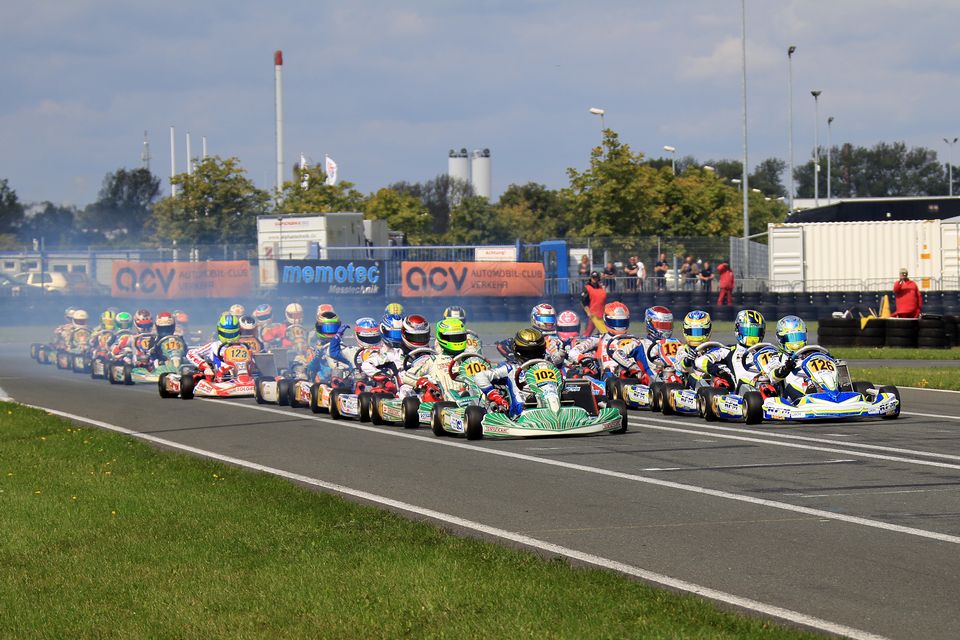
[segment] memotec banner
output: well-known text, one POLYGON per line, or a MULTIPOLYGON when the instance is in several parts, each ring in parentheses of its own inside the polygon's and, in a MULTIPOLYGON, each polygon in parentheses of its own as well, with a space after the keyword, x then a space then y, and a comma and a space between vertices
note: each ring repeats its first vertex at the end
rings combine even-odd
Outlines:
POLYGON ((383 281, 384 276, 381 260, 279 260, 278 265, 278 293, 310 296, 351 294, 358 295, 380 295, 384 294, 383 281))

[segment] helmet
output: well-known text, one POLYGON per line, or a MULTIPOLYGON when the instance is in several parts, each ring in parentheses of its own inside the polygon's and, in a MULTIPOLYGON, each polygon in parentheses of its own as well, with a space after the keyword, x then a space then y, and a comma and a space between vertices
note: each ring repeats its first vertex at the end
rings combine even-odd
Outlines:
POLYGON ((573 339, 579 335, 580 327, 580 321, 578 316, 574 311, 568 310, 561 313, 557 320, 557 334, 561 339, 566 340, 573 339))
POLYGON ((64 316, 65 320, 70 321, 71 321, 74 313, 76 309, 75 308, 75 307, 70 306, 72 307, 67 307, 64 312, 64 316))
POLYGON ((672 313, 668 308, 661 306, 656 306, 647 309, 645 313, 645 319, 647 335, 651 340, 658 340, 672 337, 673 327, 673 317, 672 313))
POLYGON ((400 315, 386 314, 382 319, 380 325, 380 330, 383 340, 388 346, 395 347, 399 347, 402 343, 402 327, 403 321, 400 315))
POLYGON ((237 303, 230 306, 229 313, 235 316, 240 317, 245 316, 245 309, 244 305, 237 303))
POLYGON ((322 315, 327 312, 335 313, 333 305, 329 304, 321 304, 317 306, 316 315, 317 319, 321 318, 322 315))
POLYGON ((692 347, 696 347, 704 343, 709 340, 712 328, 712 322, 710 314, 701 310, 695 310, 687 313, 683 320, 683 333, 686 343, 692 347))
POLYGON ((253 313, 253 316, 256 322, 260 324, 264 324, 268 322, 272 319, 272 306, 265 303, 257 306, 253 313))
POLYGON ((225 313, 220 316, 217 327, 217 337, 221 343, 229 343, 234 341, 240 337, 240 325, 237 317, 229 313, 225 313))
POLYGON ((115 317, 117 329, 122 330, 128 330, 132 327, 133 319, 130 313, 125 311, 122 311, 117 313, 115 317))
POLYGON ((386 305, 384 312, 385 315, 397 315, 402 317, 404 310, 402 304, 398 303, 390 303, 386 305))
POLYGON ((557 313, 553 306, 549 304, 539 304, 531 309, 531 323, 533 327, 538 329, 545 334, 555 334, 557 329, 557 313))
POLYGON ((113 310, 107 309, 101 315, 101 325, 103 329, 108 330, 113 330, 117 324, 115 322, 116 314, 113 310))
POLYGON ((82 309, 78 309, 73 312, 72 318, 73 324, 79 326, 83 326, 87 324, 88 318, 88 313, 82 309))
POLYGON ((414 314, 406 317, 402 323, 402 344, 411 351, 418 348, 428 348, 430 335, 430 325, 424 316, 414 314))
POLYGON ((362 347, 370 347, 379 345, 382 339, 378 323, 372 317, 364 317, 356 320, 355 334, 358 344, 362 347))
POLYGON ((285 316, 288 324, 302 324, 303 316, 303 307, 298 303, 289 303, 285 309, 285 316))
POLYGON ((252 336, 256 335, 256 330, 257 326, 256 321, 252 316, 244 315, 239 318, 241 336, 242 335, 247 336, 252 336))
POLYGON ((146 308, 140 308, 134 316, 134 322, 138 330, 145 333, 150 332, 153 328, 153 321, 151 313, 146 308))
POLYGON ((189 315, 183 311, 177 310, 173 312, 174 318, 178 324, 183 325, 187 324, 189 321, 189 315))
POLYGON ((458 318, 446 318, 436 324, 436 340, 437 344, 446 355, 457 355, 464 352, 467 344, 466 335, 466 330, 462 320, 458 318))
POLYGON ((464 308, 460 306, 450 306, 445 308, 443 312, 443 318, 455 318, 465 322, 467 318, 466 312, 464 308))
POLYGON ((750 347, 763 341, 765 333, 765 320, 760 312, 753 310, 742 310, 736 314, 735 323, 735 335, 738 344, 744 347, 750 347))
POLYGON ((535 359, 541 359, 545 356, 546 350, 546 341, 543 333, 539 329, 532 327, 519 330, 515 336, 513 341, 514 353, 519 362, 524 362, 535 359))
POLYGON ((614 335, 622 335, 629 329, 630 319, 629 309, 622 302, 611 302, 604 307, 604 322, 607 328, 607 333, 614 335))
POLYGON ((806 345, 807 335, 807 329, 803 320, 797 316, 791 315, 782 318, 778 321, 776 330, 778 339, 781 346, 787 352, 794 353, 802 348, 806 345))
POLYGON ((173 334, 176 325, 176 321, 172 313, 166 311, 158 313, 155 323, 158 337, 168 336, 173 334))
POLYGON ((317 319, 315 327, 318 338, 322 341, 326 341, 331 339, 339 333, 341 328, 341 322, 338 315, 332 311, 323 311, 317 319))

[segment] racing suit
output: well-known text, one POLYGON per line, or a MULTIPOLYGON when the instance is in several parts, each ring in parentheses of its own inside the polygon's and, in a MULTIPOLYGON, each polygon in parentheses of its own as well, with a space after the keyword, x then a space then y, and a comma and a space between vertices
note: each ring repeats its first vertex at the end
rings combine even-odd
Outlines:
POLYGON ((624 368, 628 370, 636 370, 638 365, 648 376, 653 374, 653 367, 647 360, 647 347, 651 344, 649 340, 643 339, 638 340, 638 345, 628 353, 618 348, 611 348, 614 342, 622 337, 608 333, 603 335, 583 338, 567 352, 567 360, 573 363, 577 363, 592 351, 602 370, 601 379, 616 377, 617 368, 624 368))
POLYGON ((792 354, 785 352, 779 352, 778 354, 770 358, 764 367, 764 371, 774 384, 782 383, 781 399, 793 405, 806 394, 811 381, 798 365, 792 354))
POLYGON ((496 367, 478 372, 474 377, 474 381, 488 399, 495 402, 500 406, 505 409, 510 417, 517 417, 523 410, 524 404, 530 393, 519 388, 515 380, 514 373, 520 365, 512 362, 506 362, 496 367), (503 399, 494 386, 495 382, 505 383, 509 398, 503 399), (502 407, 501 400, 507 400, 506 407, 502 407))
MULTIPOLYGON (((712 376, 727 375, 732 379, 735 391, 743 385, 747 385, 751 388, 755 387, 757 378, 762 372, 747 364, 745 365, 743 356, 749 348, 738 344, 730 347, 719 347, 712 349, 706 353, 695 357, 693 367, 693 374, 691 378, 698 380, 697 374, 705 374, 712 376)), ((687 385, 693 388, 699 384, 687 385)), ((698 378, 702 380, 702 375, 698 378)))
POLYGON ((364 375, 371 379, 377 376, 383 375, 383 368, 388 365, 392 364, 397 372, 399 373, 403 366, 404 354, 402 350, 398 348, 381 345, 382 346, 366 350, 370 351, 362 361, 360 369, 364 375))
POLYGON ((337 372, 345 373, 354 371, 356 354, 360 351, 360 347, 348 347, 343 345, 342 336, 347 329, 344 325, 340 330, 337 335, 333 336, 328 342, 318 345, 311 350, 312 355, 306 365, 305 370, 309 379, 315 379, 319 381, 326 381, 337 372))
POLYGON ((418 387, 422 386, 422 379, 427 379, 440 387, 447 397, 450 393, 459 394, 465 392, 466 386, 463 382, 453 380, 449 374, 449 363, 454 357, 441 352, 433 355, 426 355, 414 361, 409 368, 401 372, 400 376, 402 384, 399 393, 400 397, 412 396, 418 387))
POLYGON ((225 362, 222 358, 221 354, 223 349, 237 343, 233 342, 229 343, 223 343, 217 340, 195 348, 188 350, 186 354, 186 359, 193 364, 205 375, 209 378, 216 376, 217 379, 221 379, 231 370, 232 366, 225 362))

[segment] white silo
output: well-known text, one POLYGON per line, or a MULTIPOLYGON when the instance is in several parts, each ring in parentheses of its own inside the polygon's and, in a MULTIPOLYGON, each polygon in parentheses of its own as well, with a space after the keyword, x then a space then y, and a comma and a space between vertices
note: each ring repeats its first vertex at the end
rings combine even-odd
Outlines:
POLYGON ((471 178, 469 156, 466 149, 464 148, 458 151, 451 148, 449 153, 448 166, 448 175, 450 178, 469 183, 471 178))
POLYGON ((490 199, 492 194, 491 173, 491 155, 489 149, 473 150, 471 167, 472 171, 472 184, 475 195, 484 197, 490 199))

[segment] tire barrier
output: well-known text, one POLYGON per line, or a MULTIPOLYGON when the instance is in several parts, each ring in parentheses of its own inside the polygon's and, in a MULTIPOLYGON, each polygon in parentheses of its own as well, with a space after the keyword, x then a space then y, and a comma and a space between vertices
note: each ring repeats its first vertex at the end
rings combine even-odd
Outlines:
POLYGON ((903 319, 891 318, 887 320, 886 335, 886 346, 890 347, 909 348, 915 348, 918 346, 919 328, 919 322, 915 319, 903 319))
POLYGON ((946 322, 942 316, 923 316, 917 321, 918 327, 918 333, 917 346, 921 348, 932 348, 941 349, 952 345, 952 339, 948 339, 946 332, 946 322))
POLYGON ((854 346, 854 343, 859 333, 859 319, 853 318, 829 318, 821 318, 818 323, 818 330, 817 343, 825 347, 847 347, 854 346))
POLYGON ((887 319, 883 318, 869 319, 864 325, 859 319, 855 320, 857 324, 857 331, 853 342, 854 346, 879 348, 885 346, 887 337, 886 333, 887 323, 887 319))

